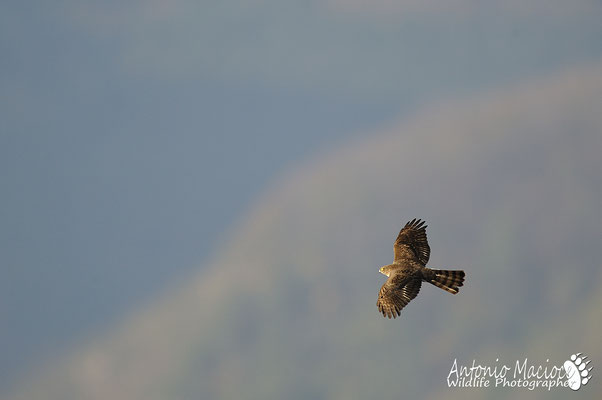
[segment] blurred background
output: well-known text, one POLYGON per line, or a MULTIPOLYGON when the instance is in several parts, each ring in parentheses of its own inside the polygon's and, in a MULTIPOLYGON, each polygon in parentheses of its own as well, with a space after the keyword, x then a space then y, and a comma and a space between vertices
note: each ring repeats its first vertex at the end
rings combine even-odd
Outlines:
POLYGON ((594 367, 602 366, 600 241, 602 236, 602 3, 594 1, 404 1, 371 0, 289 1, 35 1, 0 2, 0 399, 203 399, 600 398, 602 389, 597 373, 582 390, 450 389, 445 381, 453 363, 494 365, 497 358, 509 365, 526 357, 536 365, 560 365, 576 351, 588 354, 594 367), (383 277, 377 268, 391 262, 393 241, 403 223, 415 217, 426 219, 432 252, 430 267, 466 270, 467 284, 455 298, 429 285, 395 322, 383 319, 374 306, 383 277))

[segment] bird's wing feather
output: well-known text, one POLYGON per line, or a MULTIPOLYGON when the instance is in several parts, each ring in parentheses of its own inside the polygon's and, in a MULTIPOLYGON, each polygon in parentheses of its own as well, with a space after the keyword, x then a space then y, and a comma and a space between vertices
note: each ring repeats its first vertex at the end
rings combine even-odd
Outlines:
POLYGON ((397 274, 390 277, 380 289, 379 296, 377 303, 377 307, 384 316, 390 318, 395 318, 401 314, 401 310, 413 299, 416 297, 420 290, 422 281, 420 278, 413 278, 401 277, 397 274))
POLYGON ((403 259, 417 260, 424 265, 426 265, 430 256, 430 248, 427 239, 425 222, 418 219, 414 219, 408 222, 401 230, 394 244, 394 261, 399 261, 403 259))

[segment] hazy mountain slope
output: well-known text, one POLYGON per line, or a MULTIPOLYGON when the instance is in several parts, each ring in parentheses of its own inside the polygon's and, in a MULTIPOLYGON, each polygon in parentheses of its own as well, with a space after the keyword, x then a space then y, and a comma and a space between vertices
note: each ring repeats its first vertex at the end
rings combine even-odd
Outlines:
MULTIPOLYGON (((560 363, 579 350, 589 354, 595 365, 602 365, 602 350, 597 333, 602 327, 598 305, 602 300, 599 246, 602 229, 602 167, 602 69, 599 64, 457 104, 426 110, 413 120, 335 154, 317 158, 283 177, 262 197, 216 257, 212 267, 178 291, 171 292, 109 334, 76 351, 72 356, 27 382, 9 399, 190 399, 194 398, 381 399, 454 397, 463 398, 567 398, 567 391, 450 390, 444 382, 454 358, 467 365, 474 359, 491 365, 497 356, 511 363, 519 357, 560 363), (466 269, 468 282, 457 297, 426 285, 419 296, 396 321, 384 320, 375 307, 377 291, 384 280, 377 268, 391 261, 393 240, 401 224, 412 217, 426 218, 432 251, 430 266, 466 269)), ((591 383, 570 398, 594 398, 602 394, 600 379, 595 376, 591 383)))

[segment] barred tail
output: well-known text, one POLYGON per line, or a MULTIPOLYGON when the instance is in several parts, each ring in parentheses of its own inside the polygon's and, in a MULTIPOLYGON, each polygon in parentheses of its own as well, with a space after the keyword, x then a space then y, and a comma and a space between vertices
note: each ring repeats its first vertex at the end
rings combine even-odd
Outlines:
POLYGON ((459 287, 463 286, 464 279, 465 275, 464 271, 460 270, 440 270, 432 269, 431 279, 426 281, 440 288, 453 294, 457 294, 459 290, 459 287))

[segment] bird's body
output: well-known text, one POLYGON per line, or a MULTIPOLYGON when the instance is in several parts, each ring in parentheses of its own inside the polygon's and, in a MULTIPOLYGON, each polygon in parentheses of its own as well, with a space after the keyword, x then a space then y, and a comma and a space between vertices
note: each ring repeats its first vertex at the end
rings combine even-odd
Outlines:
POLYGON ((419 292, 423 281, 430 283, 453 294, 458 293, 459 287, 463 285, 465 273, 460 270, 440 270, 427 268, 426 265, 430 256, 430 249, 426 235, 426 225, 420 220, 414 219, 406 224, 400 232, 394 246, 394 263, 381 267, 380 272, 389 278, 380 289, 377 307, 385 317, 394 318, 400 315, 402 310, 419 292))

